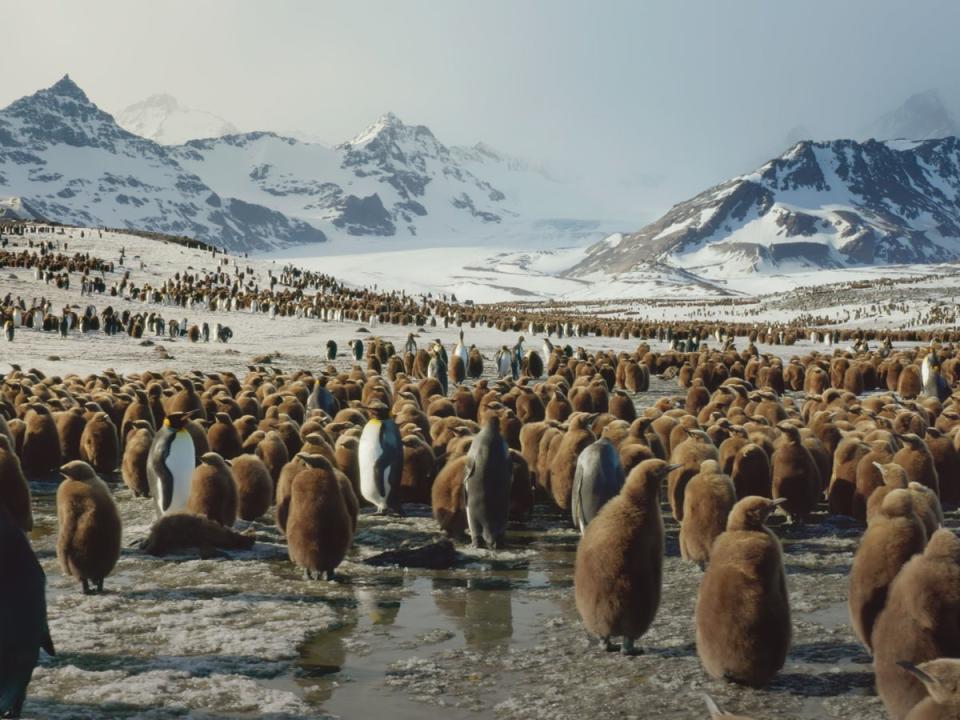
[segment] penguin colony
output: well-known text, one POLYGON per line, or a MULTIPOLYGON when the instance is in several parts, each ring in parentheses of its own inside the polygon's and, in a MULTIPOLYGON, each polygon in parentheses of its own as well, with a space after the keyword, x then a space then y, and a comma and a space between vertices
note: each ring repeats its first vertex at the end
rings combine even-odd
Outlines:
MULTIPOLYGON (((958 708, 955 621, 960 604, 960 541, 942 526, 944 509, 960 502, 960 401, 953 397, 960 359, 951 345, 810 353, 785 360, 748 347, 711 349, 692 326, 667 352, 593 353, 545 341, 543 356, 519 342, 493 359, 497 381, 482 380, 484 358, 461 340, 449 355, 438 340, 419 347, 412 333, 402 353, 379 337, 350 345, 353 369, 286 372, 254 366, 241 377, 229 372, 153 372, 56 377, 15 368, 0 385, 0 537, 17 551, 2 559, 23 584, 23 594, 0 602, 22 602, 34 618, 9 640, 29 648, 30 665, 0 675, 0 713, 18 714, 39 647, 53 653, 42 603, 43 576, 21 538, 31 527, 29 480, 59 472, 57 553, 61 568, 88 592, 101 592, 120 555, 121 525, 109 482, 119 478, 159 515, 143 550, 160 555, 186 547, 247 549, 254 538, 233 529, 237 521, 274 517, 287 538, 290 560, 309 578, 334 578, 357 533, 361 503, 372 512, 403 514, 404 504, 428 502, 443 532, 495 550, 509 544, 508 522, 526 520, 535 501, 556 506, 580 532, 573 592, 586 631, 627 656, 642 651, 642 636, 655 625, 661 600, 665 511, 680 522, 681 555, 704 569, 691 628, 705 674, 758 687, 770 683, 784 664, 792 635, 784 558, 771 516, 780 513, 796 524, 817 522, 825 509, 866 525, 850 574, 849 608, 852 627, 874 659, 878 691, 892 718, 953 717, 958 708), (684 393, 638 410, 630 394, 645 390, 651 374, 675 380, 684 393)), ((357 319, 375 299, 356 295, 357 319)), ((384 322, 417 320, 385 313, 384 322)), ((174 293, 194 284, 184 276, 174 293)))
MULTIPOLYGON (((454 538, 495 549, 508 545, 507 522, 526 519, 535 501, 554 504, 582 534, 575 562, 574 595, 585 629, 607 648, 636 654, 660 607, 664 550, 663 505, 680 523, 680 554, 704 569, 692 624, 702 667, 711 677, 757 686, 768 685, 785 662, 791 639, 790 606, 780 540, 765 523, 775 512, 801 524, 823 509, 867 523, 850 575, 851 626, 874 658, 879 693, 894 719, 950 701, 936 678, 950 669, 952 619, 960 610, 960 540, 942 527, 943 506, 955 506, 960 494, 956 472, 960 442, 960 401, 920 394, 908 399, 899 393, 902 373, 934 352, 951 369, 951 348, 875 353, 813 354, 784 361, 753 349, 654 353, 643 344, 633 353, 568 354, 558 346, 543 364, 551 374, 541 381, 529 376, 455 385, 448 395, 436 375, 415 372, 415 354, 408 350, 389 373, 361 369, 286 373, 252 366, 247 374, 158 372, 49 377, 36 370, 14 370, 1 384, 0 499, 6 524, 23 532, 31 527, 28 479, 59 471, 57 553, 61 568, 89 592, 101 592, 120 555, 121 523, 108 481, 118 469, 123 482, 153 505, 159 518, 144 549, 161 554, 183 547, 243 549, 254 540, 232 529, 238 519, 261 519, 273 504, 293 562, 309 578, 332 578, 352 545, 361 502, 373 512, 401 514, 405 503, 430 502, 439 527, 454 538), (632 403, 614 403, 635 366, 663 375, 671 367, 685 393, 637 410, 632 403)), ((391 344, 372 337, 361 350, 385 369, 398 356, 391 344)))

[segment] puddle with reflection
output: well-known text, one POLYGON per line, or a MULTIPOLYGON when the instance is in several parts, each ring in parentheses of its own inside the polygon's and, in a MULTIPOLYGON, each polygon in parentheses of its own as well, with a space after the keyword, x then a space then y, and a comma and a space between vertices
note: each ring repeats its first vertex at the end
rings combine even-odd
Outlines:
MULTIPOLYGON (((431 708, 386 685, 393 664, 412 659, 428 659, 448 651, 465 649, 486 653, 536 646, 545 619, 572 611, 572 605, 553 597, 538 596, 535 591, 553 587, 552 574, 568 586, 574 545, 566 552, 553 550, 552 557, 538 555, 533 563, 538 569, 483 558, 487 568, 481 576, 474 569, 400 574, 392 585, 384 577, 354 585, 355 608, 344 616, 344 626, 332 631, 318 632, 303 643, 293 668, 281 677, 263 681, 265 686, 294 692, 326 712, 345 717, 355 716, 360 706, 367 717, 389 712, 391 718, 419 718, 430 712, 431 708), (566 561, 567 570, 551 570, 548 566, 566 561)), ((443 709, 445 717, 476 717, 476 713, 448 706, 443 709)))

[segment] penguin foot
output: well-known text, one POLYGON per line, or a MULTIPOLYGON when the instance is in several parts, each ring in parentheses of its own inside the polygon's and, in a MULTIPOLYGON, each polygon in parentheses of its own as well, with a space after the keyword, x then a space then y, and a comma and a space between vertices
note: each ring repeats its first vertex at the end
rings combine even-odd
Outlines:
POLYGON ((87 579, 81 579, 82 587, 82 591, 84 595, 89 595, 94 594, 90 587, 87 579))
POLYGON ((609 636, 601 637, 602 648, 607 652, 616 652, 618 648, 611 641, 609 636))
POLYGON ((101 579, 96 582, 97 593, 101 595, 104 591, 104 581, 105 580, 101 579))
POLYGON ((620 651, 623 656, 635 656, 643 654, 643 650, 640 648, 635 646, 635 640, 631 637, 624 637, 621 646, 620 651))
POLYGON ((329 570, 325 572, 325 577, 328 582, 336 582, 337 578, 334 570, 329 570))
POLYGON ((305 568, 303 570, 303 579, 306 581, 311 581, 314 579, 310 570, 305 568))

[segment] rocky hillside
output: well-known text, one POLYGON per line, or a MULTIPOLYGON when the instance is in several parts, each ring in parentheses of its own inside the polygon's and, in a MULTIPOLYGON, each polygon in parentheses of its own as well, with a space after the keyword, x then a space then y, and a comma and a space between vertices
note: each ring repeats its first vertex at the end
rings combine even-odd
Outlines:
POLYGON ((769 272, 879 264, 940 262, 960 258, 960 138, 951 137, 924 141, 856 142, 848 139, 822 143, 801 142, 749 175, 737 177, 711 188, 673 208, 659 220, 634 233, 592 245, 585 258, 568 272, 575 277, 596 273, 621 274, 653 262, 685 269, 706 278, 721 279, 752 272, 769 272))
POLYGON ((67 75, 51 87, 14 102, 0 112, 0 196, 8 209, 19 207, 22 214, 71 224, 149 230, 174 235, 186 235, 237 250, 266 249, 279 244, 324 242, 324 233, 308 224, 264 206, 221 194, 182 167, 165 147, 122 129, 110 115, 99 109, 67 75))

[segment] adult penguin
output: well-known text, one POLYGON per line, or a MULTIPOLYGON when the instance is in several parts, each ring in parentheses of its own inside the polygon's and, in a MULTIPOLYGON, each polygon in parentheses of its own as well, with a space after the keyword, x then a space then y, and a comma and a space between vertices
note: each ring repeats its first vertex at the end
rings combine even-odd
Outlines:
POLYGON ((45 575, 25 535, 0 503, 0 577, 4 577, 4 590, 0 595, 0 717, 20 718, 26 696, 26 690, 37 662, 41 646, 52 657, 55 653, 48 626, 45 593, 45 575))
POLYGON ((582 535, 587 525, 607 501, 618 495, 625 481, 625 474, 617 450, 607 438, 601 438, 584 449, 577 459, 572 496, 572 522, 582 535))
POLYGON ((337 356, 338 347, 336 342, 332 339, 327 341, 326 346, 326 358, 331 361, 335 359, 337 356))
POLYGON ((468 359, 468 352, 464 342, 464 334, 462 328, 459 332, 459 339, 452 354, 459 357, 464 368, 466 368, 468 359))
POLYGON ((491 411, 487 416, 484 428, 473 438, 464 470, 463 490, 467 514, 467 521, 474 547, 487 547, 498 549, 502 547, 509 517, 511 488, 513 467, 507 444, 500 432, 500 417, 491 411))
POLYGON ((364 348, 363 347, 363 342, 359 339, 355 339, 350 342, 350 346, 355 360, 359 362, 363 359, 364 348))
POLYGON ((495 355, 495 360, 497 367, 498 380, 506 377, 512 373, 512 357, 508 348, 505 345, 500 348, 495 355))
POLYGON ((444 358, 445 352, 441 354, 443 347, 438 343, 431 346, 431 359, 428 366, 427 377, 437 379, 442 388, 445 397, 448 392, 448 376, 446 363, 444 358))
POLYGON ((189 494, 191 477, 196 464, 195 449, 193 439, 186 427, 192 413, 177 412, 167 415, 160 429, 156 434, 151 445, 147 467, 147 475, 151 496, 156 504, 157 517, 185 509, 189 494))
POLYGON ((951 391, 947 382, 940 373, 940 362, 938 353, 935 349, 931 349, 929 353, 924 357, 921 366, 921 376, 923 387, 923 394, 930 397, 934 397, 943 402, 950 397, 951 391))
POLYGON ((332 418, 336 415, 339 410, 339 403, 336 398, 327 387, 328 379, 326 375, 321 375, 316 379, 313 390, 307 400, 306 410, 320 409, 332 418))
POLYGON ((438 338, 433 341, 433 347, 435 348, 437 353, 441 358, 443 362, 444 366, 448 365, 449 359, 446 351, 440 339, 438 338))
POLYGON ((388 510, 401 513, 400 496, 400 486, 403 462, 403 447, 399 430, 394 420, 389 417, 389 409, 386 404, 378 400, 374 400, 363 406, 371 415, 361 434, 358 455, 361 495, 377 508, 377 513, 381 514, 388 510))
POLYGON ((511 372, 514 380, 518 379, 520 374, 520 370, 522 366, 524 349, 523 351, 524 336, 520 336, 517 342, 514 346, 511 352, 511 372))
POLYGON ((417 350, 417 344, 413 333, 409 333, 407 339, 405 343, 405 352, 416 355, 417 350))

